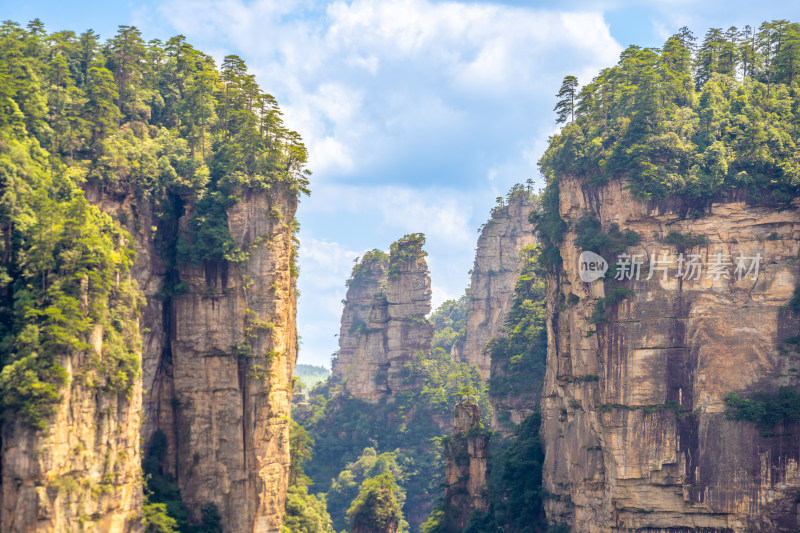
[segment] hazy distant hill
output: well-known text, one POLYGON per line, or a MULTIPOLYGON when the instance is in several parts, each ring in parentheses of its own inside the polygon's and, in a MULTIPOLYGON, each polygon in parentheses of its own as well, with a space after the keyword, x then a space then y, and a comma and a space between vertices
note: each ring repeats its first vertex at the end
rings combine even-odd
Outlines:
POLYGON ((305 364, 298 364, 295 368, 295 376, 301 380, 306 388, 313 388, 316 384, 321 382, 328 378, 331 372, 325 367, 305 364))

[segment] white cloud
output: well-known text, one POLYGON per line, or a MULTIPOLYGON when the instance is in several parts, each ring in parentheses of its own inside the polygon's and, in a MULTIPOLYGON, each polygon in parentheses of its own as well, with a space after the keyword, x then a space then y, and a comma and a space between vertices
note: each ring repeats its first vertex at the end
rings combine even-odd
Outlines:
POLYGON ((432 283, 432 311, 434 311, 445 301, 459 298, 463 293, 459 294, 453 293, 448 290, 448 288, 434 283, 432 283))
POLYGON ((345 281, 350 274, 354 261, 362 252, 350 249, 336 242, 332 242, 316 239, 301 230, 300 236, 301 246, 300 266, 305 278, 303 282, 307 289, 314 290, 321 290, 342 289, 345 281))
POLYGON ((600 11, 591 6, 581 13, 477 3, 439 2, 428 0, 336 0, 324 3, 307 0, 166 0, 159 11, 163 20, 201 49, 215 51, 215 57, 237 52, 245 59, 261 86, 279 100, 287 126, 300 132, 309 150, 309 167, 312 172, 312 197, 303 200, 299 216, 303 225, 301 259, 299 323, 304 340, 303 352, 323 363, 335 346, 345 281, 359 249, 384 248, 407 232, 425 232, 434 289, 434 305, 460 295, 468 281, 476 233, 496 195, 503 194, 512 183, 535 176, 535 162, 551 128, 554 95, 564 74, 577 74, 583 80, 616 61, 621 48, 612 37, 600 11))
POLYGON ((471 127, 511 98, 528 100, 546 88, 551 93, 562 75, 551 67, 589 75, 617 59, 620 48, 610 35, 601 12, 564 13, 499 5, 413 0, 371 0, 335 1, 322 8, 306 2, 263 0, 248 3, 242 0, 211 1, 169 0, 159 12, 191 39, 227 41, 244 54, 266 88, 277 95, 286 113, 286 123, 302 133, 310 152, 311 167, 321 181, 337 175, 367 173, 379 162, 413 148, 404 146, 471 127))
POLYGON ((300 236, 301 243, 299 284, 301 295, 299 302, 298 330, 303 338, 301 353, 303 360, 320 364, 328 365, 330 355, 336 348, 337 342, 335 335, 339 330, 339 323, 342 310, 342 301, 346 293, 345 280, 349 277, 354 261, 362 253, 336 242, 317 239, 301 229, 300 236))
MULTIPOLYGON (((475 238, 470 223, 472 212, 472 202, 469 196, 456 190, 437 187, 417 188, 390 186, 331 185, 322 184, 302 206, 302 217, 323 214, 334 214, 368 216, 379 219, 378 228, 398 238, 407 233, 425 233, 429 241, 438 241, 443 245, 452 247, 471 246, 475 238)), ((388 243, 374 243, 378 247, 388 247, 388 243)))

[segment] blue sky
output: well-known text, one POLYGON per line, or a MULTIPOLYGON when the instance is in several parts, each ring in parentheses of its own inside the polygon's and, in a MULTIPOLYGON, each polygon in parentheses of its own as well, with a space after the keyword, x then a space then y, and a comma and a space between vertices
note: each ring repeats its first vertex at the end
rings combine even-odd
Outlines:
POLYGON ((147 39, 184 34, 193 45, 219 59, 232 52, 243 57, 263 88, 279 99, 287 125, 301 133, 310 151, 313 195, 302 200, 299 212, 302 248, 298 329, 302 338, 300 362, 327 365, 334 350, 346 280, 354 259, 370 248, 388 249, 389 244, 408 232, 426 233, 435 304, 461 295, 468 283, 478 228, 486 219, 496 197, 505 193, 513 184, 531 178, 541 183, 535 166, 555 128, 553 108, 561 78, 570 73, 587 82, 602 68, 615 63, 621 50, 629 44, 658 46, 681 26, 689 26, 700 39, 709 27, 758 26, 762 21, 780 18, 799 19, 800 3, 783 1, 598 0, 488 1, 380 0, 316 1, 304 0, 147 0, 143 2, 84 1, 79 3, 34 0, 1 2, 0 17, 24 23, 38 16, 50 31, 94 29, 107 39, 121 23, 137 25, 147 39))

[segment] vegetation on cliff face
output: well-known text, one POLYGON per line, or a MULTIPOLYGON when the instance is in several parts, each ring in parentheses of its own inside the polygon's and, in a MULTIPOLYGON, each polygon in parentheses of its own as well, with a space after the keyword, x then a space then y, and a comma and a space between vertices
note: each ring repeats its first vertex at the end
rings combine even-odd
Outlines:
MULTIPOLYGON (((545 325, 546 311, 545 273, 541 261, 541 246, 526 246, 520 255, 521 269, 515 288, 513 304, 506 318, 505 335, 491 340, 487 348, 491 352, 492 368, 489 392, 491 397, 508 396, 522 397, 529 393, 537 396, 543 379, 547 347, 546 329, 545 325)), ((508 413, 494 413, 502 423, 508 413)))
POLYGON ((350 278, 345 283, 348 288, 352 284, 358 284, 368 277, 368 267, 376 263, 388 262, 389 258, 389 254, 378 249, 373 249, 366 252, 361 258, 357 258, 353 267, 350 278))
POLYGON ((469 311, 469 289, 458 300, 448 300, 442 303, 430 316, 430 321, 434 324, 435 330, 433 341, 433 348, 440 348, 446 351, 450 352, 453 347, 463 344, 466 336, 466 331, 467 319, 469 311))
POLYGON ((415 233, 407 235, 395 242, 391 244, 390 253, 391 258, 389 268, 389 274, 390 278, 395 278, 399 276, 400 269, 403 264, 409 261, 415 261, 421 252, 423 256, 427 256, 427 252, 423 249, 425 242, 425 236, 421 233, 415 233))
POLYGON ((138 334, 134 331, 138 294, 127 273, 133 261, 132 240, 123 228, 85 200, 81 187, 94 186, 108 193, 128 191, 154 201, 167 218, 175 213, 166 206, 177 197, 193 213, 188 233, 179 237, 176 246, 191 261, 237 259, 241 253, 228 232, 225 208, 237 201, 242 188, 268 188, 281 183, 296 193, 307 192, 306 152, 297 134, 283 127, 275 99, 260 90, 240 57, 228 56, 218 71, 211 58, 189 45, 182 36, 145 43, 136 27, 121 26, 117 35, 102 44, 92 30, 78 36, 69 30, 48 34, 38 20, 24 28, 10 21, 0 25, 0 171, 3 192, 0 216, 2 231, 2 343, 0 355, 4 409, 21 413, 24 421, 43 428, 66 378, 58 360, 65 352, 95 352, 87 343, 92 327, 103 326, 103 355, 91 356, 96 372, 82 369, 80 378, 101 389, 127 392, 138 371, 138 334))
POLYGON ((800 393, 794 387, 780 387, 776 392, 770 393, 763 390, 756 391, 753 398, 742 398, 734 392, 729 393, 725 399, 729 417, 738 420, 743 420, 756 423, 764 435, 770 435, 776 424, 783 422, 795 422, 800 421, 800 393))
MULTIPOLYGON (((306 471, 314 483, 310 490, 326 494, 327 505, 336 529, 340 530, 353 522, 346 516, 363 483, 380 475, 390 474, 399 488, 397 497, 403 511, 402 518, 410 523, 411 530, 417 530, 428 514, 431 503, 439 496, 444 470, 441 455, 440 439, 448 432, 455 403, 464 395, 476 396, 484 412, 490 412, 486 390, 476 367, 466 363, 453 361, 446 351, 437 346, 431 353, 420 352, 404 369, 403 377, 415 386, 407 391, 396 391, 391 398, 374 405, 352 398, 339 396, 340 385, 330 380, 309 392, 310 413, 301 422, 315 442, 306 471)), ((444 329, 452 329, 463 317, 459 318, 458 304, 447 304, 432 314, 444 329)))
POLYGON ((753 199, 786 203, 800 192, 800 153, 796 144, 800 105, 798 86, 800 79, 800 25, 781 20, 763 23, 757 30, 747 27, 742 31, 710 29, 700 45, 686 27, 668 39, 662 48, 629 47, 621 55, 618 65, 604 70, 580 90, 575 106, 575 119, 554 136, 540 162, 541 170, 551 183, 560 175, 576 176, 597 185, 615 177, 628 177, 633 190, 643 198, 660 199, 676 193, 702 200, 735 187, 747 189, 753 199))
MULTIPOLYGON (((115 220, 88 202, 83 192, 150 203, 158 224, 148 229, 169 270, 162 297, 167 299, 184 289, 177 274, 179 263, 247 259, 247 250, 240 249, 228 231, 226 209, 239 201, 244 191, 276 188, 294 197, 308 192, 307 153, 298 135, 283 126, 275 99, 260 89, 240 58, 228 55, 221 65, 186 42, 183 36, 144 42, 137 28, 122 25, 117 34, 103 43, 92 29, 78 35, 70 31, 48 33, 37 19, 24 27, 9 21, 0 24, 0 320, 0 390, 3 422, 19 421, 39 430, 47 427, 69 377, 63 366, 65 358, 73 357, 71 379, 98 393, 130 395, 140 372, 139 291, 129 272, 135 258, 130 231, 141 232, 141 220, 115 220), (186 231, 178 231, 178 218, 190 214, 186 231)), ((212 506, 202 508, 203 525, 189 525, 174 482, 160 471, 158 456, 164 446, 154 440, 145 460, 152 502, 145 506, 145 522, 150 531, 217 531, 220 516, 212 506)))
POLYGON ((407 496, 402 504, 405 519, 417 526, 424 520, 431 503, 437 498, 443 473, 443 466, 439 441, 446 433, 442 426, 449 425, 453 406, 461 394, 477 394, 484 409, 489 409, 485 388, 476 368, 465 363, 454 362, 445 351, 438 347, 430 354, 420 353, 405 371, 407 378, 418 385, 414 389, 395 393, 394 399, 374 405, 356 399, 336 397, 330 390, 337 387, 329 382, 318 387, 310 393, 311 413, 303 423, 316 443, 306 470, 315 484, 310 488, 318 493, 327 492, 328 509, 338 530, 348 523, 345 514, 357 492, 357 484, 375 475, 366 464, 377 449, 382 453, 377 455, 398 465, 399 469, 390 469, 396 481, 407 496), (424 516, 418 514, 422 508, 424 516))
MULTIPOLYGON (((500 422, 512 428, 512 434, 506 439, 495 433, 490 440, 489 475, 488 483, 489 509, 486 513, 475 513, 466 528, 458 529, 450 519, 453 513, 441 501, 422 528, 425 533, 441 533, 536 532, 561 531, 558 527, 548 526, 543 510, 542 471, 543 453, 539 438, 540 416, 533 403, 536 399, 529 399, 529 406, 535 410, 518 427, 511 424, 508 413, 496 413, 500 422)), ((520 257, 521 268, 514 295, 513 305, 507 316, 505 330, 507 336, 494 339, 488 345, 492 360, 492 374, 489 385, 489 397, 512 396, 518 398, 529 394, 537 397, 543 381, 547 344, 545 321, 546 316, 545 269, 541 245, 525 247, 520 257)))

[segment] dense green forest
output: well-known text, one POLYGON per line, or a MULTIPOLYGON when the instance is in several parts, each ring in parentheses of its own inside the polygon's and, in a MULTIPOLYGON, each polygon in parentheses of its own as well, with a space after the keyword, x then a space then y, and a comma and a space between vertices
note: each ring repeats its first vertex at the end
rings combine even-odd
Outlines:
MULTIPOLYGON (((341 385, 332 378, 308 392, 308 411, 296 417, 314 443, 311 449, 311 458, 303 468, 314 484, 309 489, 316 494, 324 494, 336 531, 345 530, 355 519, 348 512, 364 484, 386 474, 397 486, 397 500, 404 513, 398 516, 400 531, 406 530, 409 521, 416 528, 425 520, 433 502, 438 498, 444 470, 439 441, 450 431, 452 409, 460 397, 475 396, 487 417, 490 410, 486 390, 476 367, 453 359, 438 345, 429 353, 420 352, 405 370, 405 379, 416 385, 412 389, 395 393, 393 399, 375 405, 340 394, 341 385)), ((432 322, 437 325, 436 336, 457 326, 456 336, 463 335, 466 299, 447 301, 431 315, 432 322)))
POLYGON ((668 39, 662 48, 627 47, 616 66, 607 68, 582 88, 566 79, 559 94, 569 113, 560 113, 560 120, 569 122, 553 137, 538 165, 548 184, 542 199, 543 209, 537 218, 537 228, 544 245, 543 260, 548 265, 561 261, 553 245, 560 242, 566 229, 557 212, 559 176, 575 176, 587 184, 600 185, 611 179, 627 178, 631 190, 641 198, 656 200, 680 194, 691 216, 700 216, 710 201, 734 189, 744 191, 749 201, 784 206, 800 193, 800 153, 797 142, 800 117, 800 25, 783 20, 762 23, 757 30, 750 27, 708 30, 701 42, 685 27, 668 39))
MULTIPOLYGON (((0 229, 0 391, 3 422, 16 420, 38 429, 46 429, 68 377, 60 362, 63 354, 90 349, 89 337, 94 325, 103 325, 103 358, 95 356, 74 378, 101 393, 130 394, 133 380, 140 372, 140 339, 135 320, 143 299, 129 272, 135 257, 130 230, 139 229, 139 220, 114 220, 86 200, 83 191, 91 189, 106 195, 129 195, 152 205, 159 224, 151 228, 169 273, 163 296, 167 300, 182 289, 178 269, 182 263, 220 260, 241 261, 248 257, 229 234, 225 209, 237 201, 243 190, 279 187, 295 196, 308 192, 307 153, 298 134, 284 127, 276 100, 261 90, 239 56, 227 56, 220 66, 181 37, 144 42, 137 27, 121 26, 117 34, 103 43, 92 29, 78 35, 70 31, 48 33, 38 19, 23 27, 7 20, 0 27, 0 229), (177 219, 190 209, 192 216, 186 231, 178 231, 177 219)), ((165 447, 158 434, 145 447, 145 465, 151 503, 145 505, 145 521, 149 531, 218 531, 220 520, 215 508, 203 509, 203 525, 189 527, 175 483, 161 472, 159 458, 165 447)))
POLYGON ((710 29, 700 43, 686 27, 668 39, 661 49, 631 46, 623 52, 617 65, 606 69, 578 91, 574 85, 564 98, 575 98, 569 113, 574 117, 551 142, 539 165, 550 182, 560 174, 577 176, 596 184, 615 177, 629 177, 632 188, 640 197, 658 199, 674 194, 705 200, 734 187, 746 188, 753 198, 783 203, 795 197, 800 187, 800 156, 796 147, 800 112, 798 89, 800 81, 800 25, 781 20, 764 23, 757 29, 710 29))

